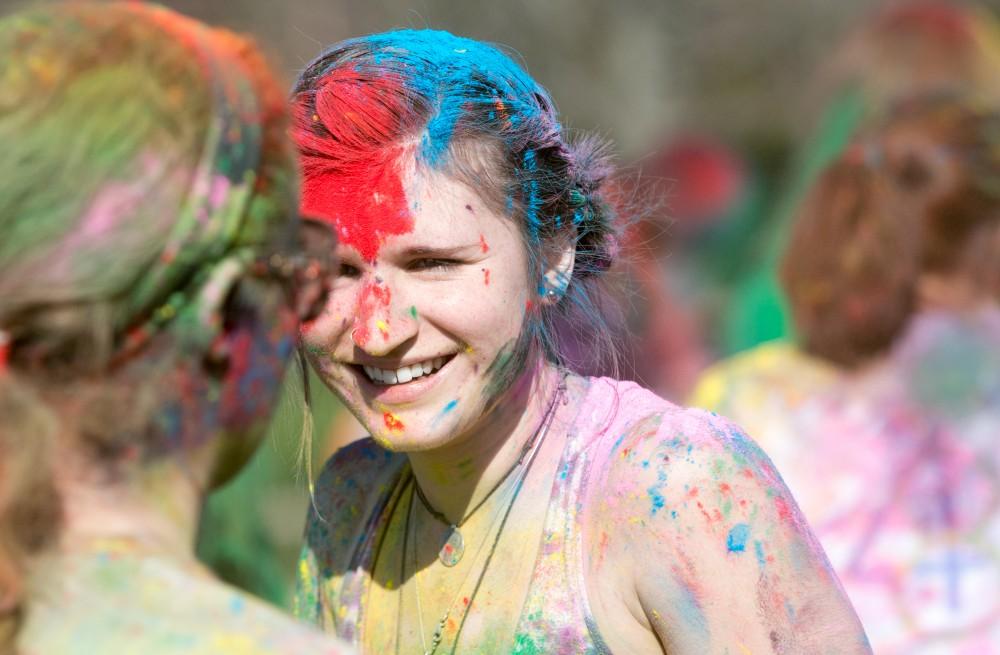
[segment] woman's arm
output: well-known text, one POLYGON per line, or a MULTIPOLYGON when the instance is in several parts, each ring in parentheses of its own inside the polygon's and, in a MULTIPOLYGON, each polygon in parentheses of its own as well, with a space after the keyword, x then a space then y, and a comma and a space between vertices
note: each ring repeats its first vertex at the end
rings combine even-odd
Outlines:
POLYGON ((678 410, 650 417, 636 425, 616 442, 599 479, 589 541, 602 545, 602 551, 591 554, 591 562, 621 572, 622 598, 632 599, 632 615, 655 635, 666 653, 729 653, 733 655, 773 653, 871 653, 864 632, 826 557, 770 460, 739 428, 708 412, 678 410))

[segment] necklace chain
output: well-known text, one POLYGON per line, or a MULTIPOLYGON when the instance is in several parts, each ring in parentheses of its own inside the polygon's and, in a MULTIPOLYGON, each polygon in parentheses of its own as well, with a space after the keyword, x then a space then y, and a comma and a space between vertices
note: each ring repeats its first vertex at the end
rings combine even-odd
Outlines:
POLYGON ((529 439, 524 443, 517 459, 474 507, 456 523, 452 523, 445 515, 434 507, 427 498, 415 478, 413 482, 417 496, 423 506, 435 519, 449 528, 446 538, 439 551, 438 558, 446 566, 450 568, 458 564, 465 554, 465 540, 460 530, 469 519, 511 478, 512 474, 520 468, 529 452, 531 452, 559 397, 565 391, 567 373, 563 371, 557 387, 541 420, 529 439))
POLYGON ((547 409, 542 421, 522 448, 518 458, 480 501, 457 522, 452 522, 440 511, 435 508, 426 497, 418 482, 414 478, 414 484, 417 496, 424 507, 436 520, 455 529, 459 529, 486 503, 520 466, 536 441, 562 387, 560 386, 547 409))
MULTIPOLYGON (((500 523, 485 561, 479 573, 467 603, 454 638, 451 653, 454 653, 467 617, 497 548, 499 541, 528 472, 553 420, 557 401, 566 389, 564 373, 540 423, 515 464, 458 525, 451 524, 427 503, 415 478, 411 479, 417 496, 432 515, 440 521, 457 528, 479 509, 483 504, 520 465, 529 453, 524 468, 520 470, 511 487, 511 499, 505 502, 500 523)), ((429 649, 426 641, 419 585, 419 573, 417 569, 416 540, 414 535, 413 543, 414 577, 419 628, 424 655, 434 655, 442 640, 445 627, 452 611, 473 569, 468 571, 437 625, 429 649)), ((405 561, 413 504, 413 494, 411 494, 404 532, 402 559, 403 579, 405 579, 405 561)), ((474 562, 478 560, 488 539, 488 532, 476 553, 474 562)), ((397 653, 399 645, 397 638, 397 653)))

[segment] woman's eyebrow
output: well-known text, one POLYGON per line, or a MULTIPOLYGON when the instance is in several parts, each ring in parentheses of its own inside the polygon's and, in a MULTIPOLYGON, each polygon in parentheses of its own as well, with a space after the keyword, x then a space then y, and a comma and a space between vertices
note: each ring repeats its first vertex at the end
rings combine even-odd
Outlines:
POLYGON ((462 255, 466 255, 471 251, 478 251, 481 245, 476 241, 475 243, 444 247, 424 246, 412 246, 407 248, 400 252, 400 256, 407 258, 416 258, 420 257, 429 258, 447 258, 462 255))

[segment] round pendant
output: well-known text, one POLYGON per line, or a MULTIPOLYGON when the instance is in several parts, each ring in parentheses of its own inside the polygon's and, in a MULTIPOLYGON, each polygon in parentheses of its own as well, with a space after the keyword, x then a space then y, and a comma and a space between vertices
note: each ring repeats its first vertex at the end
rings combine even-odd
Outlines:
POLYGON ((459 529, 455 526, 450 526, 447 537, 439 552, 439 560, 447 567, 453 567, 459 562, 464 554, 465 547, 464 540, 459 529))

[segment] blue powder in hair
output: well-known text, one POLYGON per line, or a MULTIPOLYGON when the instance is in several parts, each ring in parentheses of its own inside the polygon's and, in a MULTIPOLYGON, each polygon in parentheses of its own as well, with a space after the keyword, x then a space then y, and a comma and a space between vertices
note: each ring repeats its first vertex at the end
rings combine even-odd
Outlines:
MULTIPOLYGON (((530 178, 526 185, 526 201, 525 214, 531 236, 534 241, 538 241, 541 224, 539 213, 542 206, 542 202, 538 192, 538 181, 530 178)), ((533 172, 537 171, 537 162, 534 150, 528 150, 524 155, 524 169, 529 172, 533 172)))
MULTIPOLYGON (((430 103, 430 118, 420 139, 420 157, 433 167, 440 167, 444 162, 458 124, 464 118, 485 113, 492 120, 509 121, 511 125, 542 117, 542 110, 536 101, 539 96, 549 105, 548 94, 520 66, 495 47, 442 31, 428 30, 397 30, 354 39, 341 45, 361 45, 371 53, 371 63, 358 62, 360 71, 369 65, 375 74, 397 76, 404 85, 430 103)), ((499 130, 489 129, 495 135, 499 130)))

